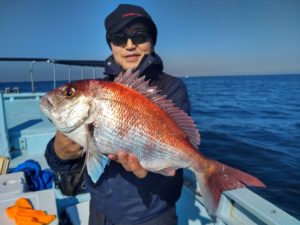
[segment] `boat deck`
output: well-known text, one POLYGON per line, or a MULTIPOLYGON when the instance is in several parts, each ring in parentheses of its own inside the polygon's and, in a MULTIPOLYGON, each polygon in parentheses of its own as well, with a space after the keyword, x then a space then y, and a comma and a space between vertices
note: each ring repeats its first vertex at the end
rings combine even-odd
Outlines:
POLYGON ((3 94, 2 100, 4 109, 3 113, 5 117, 5 127, 1 130, 6 130, 8 136, 9 148, 13 150, 31 150, 26 153, 33 154, 41 154, 44 150, 50 138, 54 136, 55 132, 55 128, 47 118, 43 114, 40 110, 39 105, 39 101, 43 93, 37 93, 33 94, 29 93, 25 93, 21 94, 3 94))

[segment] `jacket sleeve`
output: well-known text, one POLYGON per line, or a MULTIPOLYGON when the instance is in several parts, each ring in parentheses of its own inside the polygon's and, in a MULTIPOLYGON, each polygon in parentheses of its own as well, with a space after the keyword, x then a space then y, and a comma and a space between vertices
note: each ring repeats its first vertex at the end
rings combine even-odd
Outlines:
POLYGON ((73 196, 80 193, 86 192, 83 176, 84 157, 78 159, 72 160, 61 160, 56 154, 54 150, 54 138, 52 138, 47 145, 45 153, 45 157, 50 168, 54 171, 55 175, 55 185, 59 187, 61 191, 64 195, 73 196))
POLYGON ((82 169, 84 162, 84 157, 78 159, 72 160, 63 160, 59 158, 56 154, 54 150, 54 136, 48 143, 46 149, 45 154, 44 154, 48 164, 51 169, 56 172, 58 171, 62 171, 66 172, 71 171, 77 171, 82 169))

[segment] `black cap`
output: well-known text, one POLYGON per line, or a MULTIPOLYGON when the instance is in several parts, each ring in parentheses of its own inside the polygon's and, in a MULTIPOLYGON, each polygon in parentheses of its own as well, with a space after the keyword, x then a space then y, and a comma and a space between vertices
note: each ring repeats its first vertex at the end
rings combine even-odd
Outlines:
POLYGON ((128 4, 120 4, 113 12, 106 17, 105 21, 106 35, 107 42, 109 45, 108 35, 111 34, 119 32, 121 30, 127 25, 131 22, 135 20, 140 20, 145 22, 147 27, 148 27, 153 41, 153 45, 155 45, 157 36, 157 30, 156 26, 151 17, 142 7, 134 5, 128 4))

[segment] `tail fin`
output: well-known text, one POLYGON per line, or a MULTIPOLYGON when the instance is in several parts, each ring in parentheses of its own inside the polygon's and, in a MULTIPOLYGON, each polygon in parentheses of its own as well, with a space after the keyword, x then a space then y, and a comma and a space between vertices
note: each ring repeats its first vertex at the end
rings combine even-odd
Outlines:
POLYGON ((212 160, 208 160, 208 165, 204 170, 202 165, 194 168, 193 169, 196 175, 198 184, 200 187, 201 193, 203 197, 204 203, 206 207, 209 214, 214 218, 218 206, 221 195, 223 191, 235 189, 244 187, 248 186, 265 187, 265 184, 255 177, 251 175, 234 168, 225 165, 219 162, 212 160))

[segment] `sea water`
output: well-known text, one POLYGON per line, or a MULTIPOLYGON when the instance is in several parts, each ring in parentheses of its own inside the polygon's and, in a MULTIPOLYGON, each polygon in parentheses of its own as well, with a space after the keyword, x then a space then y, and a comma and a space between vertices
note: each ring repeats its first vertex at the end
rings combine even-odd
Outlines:
MULTIPOLYGON (((191 114, 201 133, 201 142, 199 150, 207 156, 249 173, 259 178, 267 185, 267 189, 251 189, 288 213, 300 219, 300 92, 300 75, 266 75, 264 76, 230 76, 208 77, 196 77, 182 78, 187 85, 192 109, 191 114)), ((21 92, 31 92, 31 83, 20 82, 22 83, 0 83, 0 91, 6 87, 18 87, 21 92)), ((35 92, 50 91, 53 87, 53 82, 35 82, 35 92)), ((61 81, 57 86, 65 81, 61 81)))
POLYGON ((300 75, 283 75, 271 76, 238 76, 216 77, 201 77, 184 79, 188 87, 192 108, 192 116, 196 122, 201 133, 201 144, 199 148, 204 154, 229 165, 252 174, 262 180, 267 186, 265 190, 251 189, 266 199, 299 219, 300 215, 300 94, 300 75))

